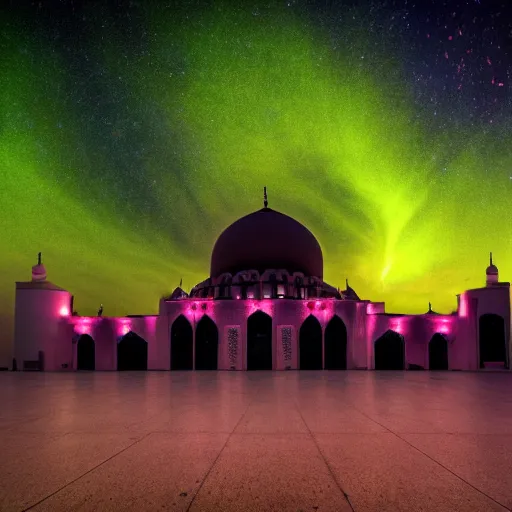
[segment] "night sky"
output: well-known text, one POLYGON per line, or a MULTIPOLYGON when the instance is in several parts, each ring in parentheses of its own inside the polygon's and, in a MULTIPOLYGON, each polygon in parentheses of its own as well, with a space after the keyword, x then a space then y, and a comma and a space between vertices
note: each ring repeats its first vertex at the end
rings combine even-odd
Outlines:
POLYGON ((512 134, 512 9, 508 1, 322 1, 252 2, 236 10, 230 2, 122 2, 39 1, 1 1, 0 64, 0 300, 4 355, 10 342, 15 281, 30 280, 30 270, 41 250, 50 281, 73 292, 79 314, 94 314, 102 302, 105 315, 157 313, 158 299, 182 282, 186 290, 208 276, 210 254, 217 235, 235 219, 262 207, 262 187, 268 186, 270 207, 297 218, 316 235, 323 249, 326 282, 344 288, 345 277, 362 298, 387 301, 387 311, 410 313, 426 312, 430 300, 436 311, 448 313, 456 308, 455 293, 483 285, 489 250, 493 251, 502 281, 512 280, 512 134))

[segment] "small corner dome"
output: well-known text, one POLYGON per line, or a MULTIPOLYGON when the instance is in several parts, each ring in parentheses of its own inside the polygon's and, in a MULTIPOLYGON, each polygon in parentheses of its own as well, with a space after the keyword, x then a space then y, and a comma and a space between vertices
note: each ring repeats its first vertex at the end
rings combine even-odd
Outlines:
POLYGON ((493 264, 491 265, 489 265, 486 270, 486 275, 498 275, 498 268, 493 264))
POLYGON ((234 275, 238 272, 251 269, 257 270, 261 273, 269 269, 286 269, 289 273, 300 272, 307 276, 314 276, 323 279, 323 257, 320 245, 313 234, 304 226, 293 218, 266 207, 241 218, 233 223, 223 231, 217 240, 212 251, 210 275, 213 279, 226 272, 234 275))
POLYGON ((498 269, 493 263, 492 251, 489 254, 489 265, 486 270, 486 275, 488 276, 492 275, 493 276, 497 276, 498 274, 498 269))
POLYGON ((47 277, 45 266, 41 264, 37 264, 39 265, 34 265, 32 268, 32 281, 45 281, 47 277))
POLYGON ((188 298, 188 294, 180 287, 176 287, 175 289, 169 297, 170 300, 178 300, 186 298, 188 298))

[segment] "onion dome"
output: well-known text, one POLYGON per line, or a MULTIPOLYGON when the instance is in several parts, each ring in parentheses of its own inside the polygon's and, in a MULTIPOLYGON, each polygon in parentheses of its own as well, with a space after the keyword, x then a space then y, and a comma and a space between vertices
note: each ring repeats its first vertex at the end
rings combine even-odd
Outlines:
POLYGON ((180 287, 177 287, 172 293, 167 300, 178 300, 188 298, 188 294, 180 287))
POLYGON ((312 233, 304 226, 293 218, 269 208, 265 193, 264 208, 241 218, 236 221, 223 231, 217 240, 212 251, 210 275, 213 279, 224 273, 229 273, 233 275, 241 271, 254 269, 261 273, 269 269, 285 269, 291 274, 295 272, 301 272, 306 276, 313 276, 323 279, 323 258, 320 245, 312 233))
POLYGON ((359 301, 361 300, 357 294, 354 289, 349 286, 348 279, 346 279, 346 289, 341 292, 343 296, 344 296, 346 300, 352 300, 359 301))
POLYGON ((498 275, 498 268, 493 264, 492 255, 492 251, 490 254, 490 263, 486 270, 486 275, 490 276, 491 275, 498 275))
POLYGON ((32 269, 32 280, 33 282, 37 282, 46 281, 47 276, 45 267, 44 266, 41 261, 41 253, 38 253, 38 264, 33 266, 32 269))

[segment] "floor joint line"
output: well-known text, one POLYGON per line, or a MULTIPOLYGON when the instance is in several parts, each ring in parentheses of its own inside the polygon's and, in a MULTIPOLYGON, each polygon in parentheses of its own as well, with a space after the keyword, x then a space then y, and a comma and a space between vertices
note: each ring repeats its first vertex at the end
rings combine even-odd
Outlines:
POLYGON ((353 512, 355 512, 355 508, 351 502, 348 494, 343 488, 330 465, 319 446, 317 441, 309 427, 306 422, 298 405, 297 401, 295 401, 295 406, 301 418, 304 423, 309 434, 312 439, 315 446, 319 453, 336 485, 344 497, 353 512))
POLYGON ((81 475, 57 489, 57 490, 51 493, 37 502, 22 510, 22 512, 26 512, 34 508, 45 501, 69 486, 108 462, 117 456, 140 442, 152 433, 147 433, 140 438, 135 441, 128 446, 122 449, 98 464, 81 475))
POLYGON ((436 464, 438 465, 454 476, 458 479, 463 482, 476 491, 503 508, 508 511, 512 511, 511 509, 495 499, 482 490, 478 488, 450 469, 440 462, 419 448, 414 445, 406 439, 400 436, 400 434, 392 430, 388 427, 377 421, 364 412, 356 408, 357 410, 366 417, 377 424, 412 448, 420 453, 436 464))
POLYGON ((188 512, 192 506, 196 498, 200 492, 203 486, 213 469, 231 438, 235 432, 241 422, 245 416, 249 408, 252 405, 253 399, 247 406, 245 410, 231 432, 229 434, 224 444, 220 450, 218 454, 202 480, 197 490, 193 496, 186 510, 188 512))

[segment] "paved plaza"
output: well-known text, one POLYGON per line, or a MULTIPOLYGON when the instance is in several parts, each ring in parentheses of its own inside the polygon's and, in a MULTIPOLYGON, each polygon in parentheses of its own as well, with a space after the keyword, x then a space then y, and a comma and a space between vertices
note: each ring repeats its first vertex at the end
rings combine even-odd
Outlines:
POLYGON ((145 372, 44 374, 40 373, 0 373, 0 421, 0 511, 70 511, 123 510, 222 511, 462 511, 500 511, 512 509, 512 373, 410 372, 145 372))

